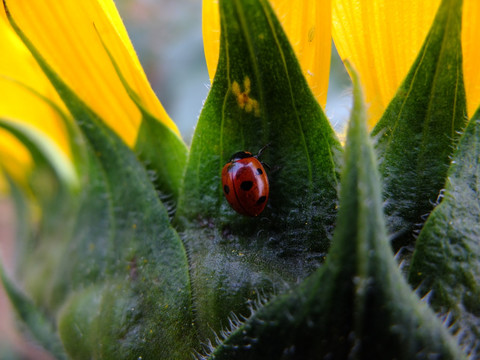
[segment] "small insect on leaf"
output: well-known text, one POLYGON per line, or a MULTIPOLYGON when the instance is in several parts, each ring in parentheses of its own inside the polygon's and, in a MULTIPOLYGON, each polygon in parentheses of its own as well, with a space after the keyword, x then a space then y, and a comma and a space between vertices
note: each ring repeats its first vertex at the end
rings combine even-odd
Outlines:
POLYGON ((267 203, 269 192, 269 184, 267 175, 262 164, 258 159, 265 147, 259 151, 257 155, 252 155, 252 153, 245 151, 238 152, 233 155, 228 163, 223 167, 222 174, 222 183, 225 197, 233 209, 240 214, 253 217, 258 216, 264 209, 267 203))

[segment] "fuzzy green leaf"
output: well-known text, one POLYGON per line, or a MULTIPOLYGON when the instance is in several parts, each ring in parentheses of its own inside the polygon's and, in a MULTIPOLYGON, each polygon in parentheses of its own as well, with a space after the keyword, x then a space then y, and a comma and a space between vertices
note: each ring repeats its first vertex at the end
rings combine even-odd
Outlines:
POLYGON ((184 327, 192 327, 191 323, 185 324, 183 319, 172 313, 173 318, 168 318, 170 304, 165 304, 159 297, 159 302, 144 302, 143 297, 148 295, 146 290, 139 293, 138 289, 134 289, 122 278, 101 285, 85 288, 75 293, 66 304, 61 313, 59 326, 62 339, 70 356, 74 359, 96 358, 101 359, 190 359, 193 351, 191 335, 184 331, 184 327), (183 340, 184 344, 179 343, 173 348, 167 338, 172 336, 172 332, 177 332, 177 336, 183 340), (151 315, 158 312, 164 312, 163 320, 168 319, 169 326, 158 326, 159 317, 151 315))
POLYGON ((389 231, 394 234, 395 248, 413 241, 412 233, 422 221, 422 216, 429 213, 445 181, 447 168, 460 131, 464 129, 466 118, 466 104, 462 70, 461 32, 462 0, 443 0, 440 6, 431 29, 418 56, 405 80, 372 133, 379 137, 377 148, 382 159, 380 168, 385 184, 386 211, 388 216, 389 231))
MULTIPOLYGON (((134 317, 130 316, 132 308, 123 306, 104 306, 96 313, 92 321, 105 321, 102 326, 119 329, 128 328, 128 332, 114 331, 103 334, 103 347, 114 352, 101 354, 107 358, 118 358, 117 343, 122 341, 122 356, 133 358, 153 356, 168 359, 185 357, 194 346, 191 306, 191 295, 186 254, 181 241, 169 221, 168 213, 161 202, 145 168, 141 165, 132 151, 77 97, 49 66, 14 21, 7 8, 6 13, 13 28, 29 49, 61 97, 87 140, 89 166, 84 203, 91 201, 98 206, 83 208, 91 213, 83 216, 86 222, 77 224, 77 230, 84 226, 87 230, 71 241, 63 263, 70 263, 69 267, 58 266, 58 279, 67 286, 69 280, 80 289, 90 284, 105 285, 108 290, 110 284, 121 284, 121 291, 109 291, 110 301, 125 305, 135 298, 136 303, 134 317), (89 256, 96 258, 92 274, 87 274, 91 269, 83 267, 83 261, 88 262, 89 256), (75 278, 73 270, 79 270, 85 277, 75 278), (144 334, 152 332, 151 341, 144 341, 144 334)), ((76 288, 66 288, 71 293, 75 293, 76 288)), ((68 350, 73 345, 66 342, 65 346, 68 350)), ((69 307, 71 313, 77 310, 73 307, 69 307)), ((77 305, 84 308, 81 301, 77 305)), ((72 338, 61 337, 67 341, 72 338)))
POLYGON ((409 281, 424 295, 430 292, 429 299, 433 308, 440 313, 450 315, 453 323, 452 331, 459 331, 463 346, 477 356, 480 354, 480 214, 480 110, 471 120, 460 140, 449 170, 446 187, 441 203, 435 209, 428 219, 417 240, 409 274, 409 281))
MULTIPOLYGON (((146 359, 149 352, 163 359, 178 356, 192 347, 191 307, 190 290, 186 253, 178 236, 170 224, 167 211, 159 199, 146 171, 133 154, 118 137, 87 112, 82 114, 77 111, 74 115, 80 126, 95 152, 97 164, 89 172, 93 177, 92 186, 85 200, 84 218, 86 222, 77 226, 78 231, 83 228, 83 232, 76 232, 76 236, 83 235, 82 240, 74 238, 68 251, 76 261, 74 270, 80 270, 85 277, 76 280, 82 284, 89 281, 91 277, 97 281, 107 281, 111 278, 121 278, 126 280, 125 291, 115 295, 118 301, 127 301, 134 293, 140 300, 137 306, 143 309, 142 316, 134 317, 136 330, 122 335, 127 345, 123 348, 126 358, 141 356, 146 359), (147 329, 153 331, 158 337, 149 342, 144 343, 141 336, 147 329)), ((126 312, 131 309, 123 308, 110 318, 104 319, 105 312, 98 313, 97 320, 114 321, 118 325, 133 326, 126 312)), ((105 348, 116 350, 114 345, 119 339, 109 335, 120 335, 109 333, 102 337, 108 340, 104 344, 105 348)), ((79 276, 73 270, 71 280, 79 276)), ((64 273, 59 279, 65 279, 64 273)), ((110 311, 107 307, 101 310, 110 311)))
POLYGON ((294 283, 314 271, 322 261, 329 245, 336 210, 337 164, 336 155, 341 152, 339 143, 327 119, 311 92, 285 35, 267 0, 228 0, 219 2, 221 21, 221 39, 219 63, 210 93, 200 116, 192 144, 176 219, 180 226, 187 229, 184 236, 190 255, 198 322, 202 336, 213 337, 212 329, 218 331, 227 324, 229 312, 245 313, 248 309, 247 301, 256 297, 256 290, 262 288, 267 292, 284 287, 285 282, 294 283), (248 151, 254 154, 268 144, 260 159, 270 166, 266 169, 270 184, 270 195, 266 209, 256 218, 247 218, 231 209, 224 197, 220 172, 232 155, 239 151, 248 151))
POLYGON ((387 237, 382 210, 381 189, 373 147, 367 134, 365 109, 355 73, 352 69, 354 88, 354 104, 348 132, 345 154, 345 168, 342 174, 339 215, 331 250, 324 265, 298 288, 289 294, 277 298, 254 314, 246 323, 237 329, 213 352, 212 359, 325 359, 424 359, 436 357, 444 359, 460 359, 464 358, 447 331, 429 309, 411 291, 396 265, 387 237))

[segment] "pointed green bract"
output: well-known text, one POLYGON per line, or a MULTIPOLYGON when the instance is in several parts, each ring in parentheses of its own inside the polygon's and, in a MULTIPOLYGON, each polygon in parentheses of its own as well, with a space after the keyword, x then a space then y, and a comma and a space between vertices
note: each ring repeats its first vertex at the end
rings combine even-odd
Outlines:
POLYGON ((142 108, 142 120, 136 142, 135 149, 139 158, 148 170, 153 171, 153 176, 152 180, 164 199, 166 204, 171 203, 172 209, 177 202, 186 164, 188 151, 186 146, 179 137, 163 124, 142 108))
POLYGON ((435 201, 445 182, 448 165, 460 131, 464 128, 466 120, 466 104, 462 70, 461 32, 462 0, 443 0, 430 31, 422 48, 408 75, 373 132, 378 138, 377 148, 382 159, 380 168, 385 184, 386 211, 388 215, 388 224, 390 232, 394 234, 395 248, 413 242, 413 230, 418 229, 418 224, 423 222, 422 217, 430 212, 435 201))
POLYGON ((101 36, 101 34, 98 34, 103 46, 109 57, 116 71, 118 76, 125 88, 132 101, 135 103, 142 115, 142 121, 139 129, 135 146, 135 151, 146 167, 153 172, 152 180, 164 198, 170 200, 173 207, 177 200, 179 195, 179 191, 185 168, 187 156, 187 147, 179 137, 169 128, 162 122, 154 117, 143 105, 139 97, 125 79, 118 65, 101 36))
MULTIPOLYGON (((135 155, 68 87, 49 66, 14 21, 7 9, 7 14, 14 29, 29 49, 59 94, 87 140, 88 160, 83 204, 88 204, 91 200, 96 207, 86 206, 80 210, 79 221, 75 236, 68 245, 63 260, 56 263, 57 278, 45 278, 45 283, 52 279, 53 294, 60 294, 52 301, 60 304, 67 294, 74 294, 90 284, 105 285, 114 304, 99 308, 100 312, 95 314, 92 321, 104 321, 101 327, 113 329, 102 334, 104 350, 103 357, 114 358, 118 355, 118 341, 122 342, 121 348, 127 357, 146 358, 148 354, 154 354, 159 358, 181 358, 196 345, 192 324, 191 299, 187 259, 182 243, 169 221, 168 213, 161 202, 145 168, 140 164, 135 155), (91 268, 84 267, 83 262, 89 263, 89 258, 95 258, 91 268), (133 298, 135 302, 134 308, 120 304, 130 304, 133 298), (120 287, 110 289, 110 285, 119 283, 120 287), (145 334, 151 334, 148 341, 144 341, 145 334)), ((70 349, 75 338, 62 336, 66 348, 70 349)), ((77 311, 74 305, 67 309, 71 312, 77 311)), ((92 349, 99 344, 91 344, 92 349)))
POLYGON ((211 359, 263 359, 267 358, 314 359, 418 359, 436 357, 444 359, 462 359, 463 356, 448 333, 434 315, 410 290, 400 273, 394 260, 388 241, 383 217, 379 178, 373 148, 367 133, 365 108, 355 72, 351 69, 354 86, 354 104, 348 132, 345 154, 345 166, 342 176, 339 215, 331 250, 324 265, 293 292, 275 299, 257 312, 243 325, 238 328, 213 351, 211 359))
POLYGON ((409 274, 409 280, 414 287, 418 287, 422 295, 431 292, 428 300, 435 310, 452 318, 452 331, 459 331, 460 337, 466 349, 476 355, 480 354, 480 197, 480 110, 471 120, 460 140, 449 170, 446 187, 441 202, 429 217, 417 240, 409 274))
MULTIPOLYGON (((246 151, 256 154, 260 148, 268 145, 260 159, 270 166, 270 196, 269 205, 263 216, 278 225, 287 219, 293 222, 299 221, 308 229, 314 225, 304 223, 307 218, 318 218, 322 209, 326 208, 324 215, 331 214, 336 198, 335 187, 337 183, 335 156, 340 146, 328 121, 311 92, 285 35, 267 0, 237 0, 233 1, 219 1, 222 27, 220 59, 211 90, 199 119, 193 140, 183 189, 180 215, 190 220, 199 215, 203 217, 221 217, 223 221, 250 227, 255 226, 230 210, 224 198, 220 178, 221 170, 235 152, 246 151)), ((323 235, 329 234, 325 229, 311 229, 323 235)))
POLYGON ((329 245, 336 210, 337 166, 336 156, 342 151, 340 145, 326 117, 311 92, 285 35, 267 0, 227 0, 219 2, 221 22, 220 58, 214 81, 198 122, 192 144, 176 219, 181 228, 187 229, 183 235, 190 254, 195 297, 197 302, 196 312, 201 334, 211 338, 227 324, 229 313, 248 314, 248 302, 256 298, 258 289, 268 292, 284 288, 286 283, 295 283, 315 270, 321 263, 329 245), (270 196, 265 210, 256 218, 249 218, 235 212, 224 199, 221 171, 232 155, 240 150, 255 154, 267 144, 259 160, 264 162, 270 185, 270 196))

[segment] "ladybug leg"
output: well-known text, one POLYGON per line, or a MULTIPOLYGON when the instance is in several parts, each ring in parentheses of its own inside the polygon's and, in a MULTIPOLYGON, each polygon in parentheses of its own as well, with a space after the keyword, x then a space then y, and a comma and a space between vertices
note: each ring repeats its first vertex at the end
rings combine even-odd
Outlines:
MULTIPOLYGON (((264 146, 258 151, 257 155, 253 156, 258 159, 263 153, 264 150, 272 144, 270 143, 269 143, 264 146)), ((261 164, 269 170, 271 170, 271 166, 269 164, 262 161, 261 160, 261 164)))
POLYGON ((271 167, 267 164, 262 163, 265 167, 266 165, 269 170, 269 174, 272 175, 277 174, 282 168, 281 166, 277 165, 276 165, 272 167, 271 167))
POLYGON ((271 170, 271 166, 268 164, 264 162, 261 162, 261 164, 269 170, 271 170))
POLYGON ((255 157, 258 159, 262 154, 265 149, 271 145, 271 143, 269 143, 267 144, 260 149, 255 157))
MULTIPOLYGON (((261 160, 261 164, 269 170, 269 171, 272 170, 272 172, 275 172, 279 170, 279 168, 280 167, 276 166, 272 169, 272 168, 269 164, 262 161, 261 160)), ((258 151, 257 155, 253 156, 258 159, 263 153, 263 152, 267 147, 271 146, 271 143, 269 143, 264 146, 258 151)))

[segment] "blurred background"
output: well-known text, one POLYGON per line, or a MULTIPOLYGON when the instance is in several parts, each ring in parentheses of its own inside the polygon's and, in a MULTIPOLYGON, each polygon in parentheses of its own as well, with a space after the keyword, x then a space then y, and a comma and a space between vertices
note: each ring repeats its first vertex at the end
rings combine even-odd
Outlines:
MULTIPOLYGON (((204 101, 208 94, 210 83, 204 56, 202 40, 201 15, 202 0, 114 0, 117 6, 142 64, 154 90, 171 118, 175 121, 186 143, 190 144, 193 135, 193 131, 204 101)), ((0 286, 0 360, 13 359, 50 359, 50 357, 30 342, 19 336, 14 327, 14 314, 3 291, 0 286)), ((350 80, 336 52, 333 47, 330 80, 326 111, 327 115, 336 131, 342 134, 351 106, 350 80)), ((15 220, 11 202, 6 198, 0 198, 0 254, 7 270, 12 271, 14 256, 15 220)))

